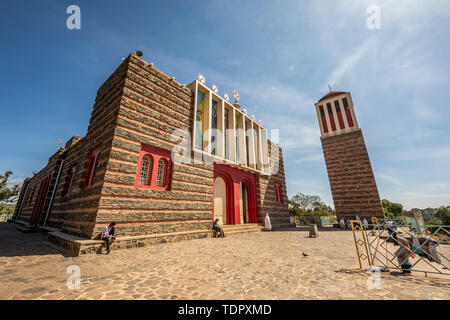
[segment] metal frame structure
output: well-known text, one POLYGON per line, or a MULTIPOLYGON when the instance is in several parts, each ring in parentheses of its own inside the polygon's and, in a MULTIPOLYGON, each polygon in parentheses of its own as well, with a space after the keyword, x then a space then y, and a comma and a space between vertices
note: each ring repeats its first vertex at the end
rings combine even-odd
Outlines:
POLYGON ((450 258, 437 250, 438 245, 450 245, 450 226, 438 225, 424 225, 416 226, 400 218, 395 221, 383 219, 372 218, 372 222, 367 230, 363 228, 361 221, 357 220, 351 221, 352 229, 360 268, 363 268, 363 263, 366 259, 369 265, 376 265, 396 270, 402 270, 401 265, 407 261, 413 254, 417 257, 413 261, 410 271, 419 272, 427 274, 436 274, 450 276, 450 258), (396 228, 397 235, 406 240, 411 250, 406 259, 400 263, 396 261, 397 256, 388 246, 388 242, 393 242, 398 244, 400 249, 403 245, 393 238, 389 233, 388 228, 393 222, 396 228), (430 270, 426 270, 418 265, 421 260, 431 267, 430 270), (413 240, 413 236, 423 239, 419 246, 414 245, 413 240), (433 253, 430 252, 428 248, 431 241, 435 241, 433 253), (436 263, 442 266, 439 269, 436 265, 436 263), (363 254, 365 249, 367 257, 363 254), (415 233, 412 232, 415 228, 415 233))

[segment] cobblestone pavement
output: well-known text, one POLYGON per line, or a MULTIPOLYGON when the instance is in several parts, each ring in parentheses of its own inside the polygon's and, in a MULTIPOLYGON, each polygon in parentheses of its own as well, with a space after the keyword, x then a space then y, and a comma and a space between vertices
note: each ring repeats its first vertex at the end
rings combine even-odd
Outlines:
POLYGON ((113 252, 109 255, 90 255, 78 257, 65 257, 59 249, 45 242, 45 235, 39 233, 23 234, 16 230, 14 224, 0 222, 0 299, 450 299, 450 279, 439 279, 421 276, 405 276, 398 274, 381 274, 380 289, 368 289, 367 280, 370 275, 358 270, 352 233, 348 231, 320 232, 320 238, 309 238, 306 231, 276 231, 237 235, 219 239, 213 238, 187 241, 113 252), (67 289, 67 268, 70 264, 79 266, 81 273, 81 284, 79 289, 67 289))

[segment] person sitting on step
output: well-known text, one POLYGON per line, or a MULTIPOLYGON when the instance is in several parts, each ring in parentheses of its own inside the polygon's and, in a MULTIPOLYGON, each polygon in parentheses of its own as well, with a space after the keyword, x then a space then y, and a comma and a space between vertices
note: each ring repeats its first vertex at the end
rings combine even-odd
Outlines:
POLYGON ((222 229, 219 224, 219 220, 217 217, 213 223, 213 228, 212 228, 214 231, 214 237, 217 237, 218 235, 223 238, 224 237, 225 237, 223 229, 222 229))

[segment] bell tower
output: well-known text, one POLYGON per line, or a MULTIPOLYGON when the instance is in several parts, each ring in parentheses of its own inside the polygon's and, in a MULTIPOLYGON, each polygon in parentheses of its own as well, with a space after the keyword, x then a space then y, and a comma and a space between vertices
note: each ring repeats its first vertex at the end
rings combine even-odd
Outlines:
POLYGON ((330 91, 315 104, 321 135, 321 141, 337 218, 353 219, 358 215, 361 219, 366 218, 371 224, 371 217, 385 218, 382 207, 372 168, 362 132, 358 124, 350 92, 336 91, 330 91))

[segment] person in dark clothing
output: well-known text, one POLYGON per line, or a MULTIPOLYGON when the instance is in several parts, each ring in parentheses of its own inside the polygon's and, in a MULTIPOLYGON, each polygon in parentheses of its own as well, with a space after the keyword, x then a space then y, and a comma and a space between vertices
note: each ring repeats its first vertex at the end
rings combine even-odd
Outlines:
POLYGON ((116 239, 115 236, 115 227, 116 223, 115 222, 111 222, 105 229, 102 233, 101 238, 101 239, 106 241, 106 247, 107 251, 106 254, 109 254, 110 252, 110 247, 111 241, 112 239, 116 239))
POLYGON ((225 237, 223 229, 219 226, 219 219, 215 219, 215 221, 213 223, 213 228, 212 228, 215 232, 215 237, 218 233, 222 238, 225 237))

